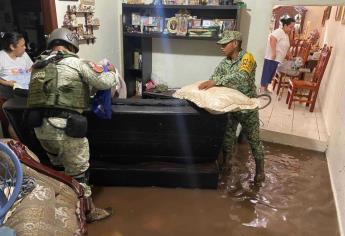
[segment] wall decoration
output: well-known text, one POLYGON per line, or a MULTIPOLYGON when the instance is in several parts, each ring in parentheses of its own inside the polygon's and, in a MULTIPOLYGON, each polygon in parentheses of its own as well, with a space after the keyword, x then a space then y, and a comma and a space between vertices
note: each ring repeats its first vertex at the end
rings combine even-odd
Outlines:
POLYGON ((342 13, 341 22, 343 24, 345 24, 345 6, 342 13))
POLYGON ((223 27, 222 31, 229 30, 233 31, 234 30, 236 29, 236 20, 234 19, 225 19, 221 20, 223 21, 223 27))
POLYGON ((168 32, 172 34, 176 34, 177 32, 178 21, 176 17, 172 17, 171 19, 170 17, 167 23, 167 28, 168 32))
POLYGON ((191 28, 201 28, 202 26, 202 20, 200 19, 192 19, 192 23, 191 28))
POLYGON ((330 17, 332 7, 331 6, 327 6, 324 11, 323 17, 322 20, 322 26, 324 26, 327 19, 328 20, 330 17))
POLYGON ((181 36, 185 36, 187 35, 188 27, 188 22, 189 16, 187 15, 177 15, 178 24, 177 27, 177 35, 181 36))
POLYGON ((90 43, 94 43, 95 38, 93 30, 99 28, 100 22, 99 18, 94 18, 95 4, 95 0, 81 0, 79 6, 75 5, 67 5, 67 10, 65 14, 62 27, 70 29, 78 38, 82 42, 90 43))
POLYGON ((141 17, 140 13, 132 13, 132 22, 131 20, 132 24, 133 25, 140 25, 141 23, 141 17))
POLYGON ((335 17, 335 21, 340 21, 341 20, 344 6, 337 6, 336 11, 335 17))

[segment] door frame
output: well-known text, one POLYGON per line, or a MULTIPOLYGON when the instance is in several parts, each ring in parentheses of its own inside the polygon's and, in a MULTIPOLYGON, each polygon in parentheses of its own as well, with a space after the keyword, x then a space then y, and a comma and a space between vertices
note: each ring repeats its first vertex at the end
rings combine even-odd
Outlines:
POLYGON ((55 29, 58 28, 57 19, 56 7, 55 0, 41 0, 41 8, 43 17, 44 33, 48 35, 49 34, 55 29))

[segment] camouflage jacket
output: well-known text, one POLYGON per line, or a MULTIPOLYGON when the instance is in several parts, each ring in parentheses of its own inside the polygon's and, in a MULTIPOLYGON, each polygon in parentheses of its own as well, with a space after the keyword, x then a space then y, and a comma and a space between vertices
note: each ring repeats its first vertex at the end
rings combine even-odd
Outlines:
POLYGON ((249 53, 243 50, 242 49, 236 59, 232 60, 225 58, 219 63, 210 79, 214 81, 217 86, 225 86, 239 91, 249 97, 256 97, 257 93, 256 92, 255 78, 256 62, 253 56, 249 53))
POLYGON ((67 79, 78 77, 80 76, 83 82, 94 88, 98 90, 102 90, 109 89, 119 83, 119 76, 118 72, 103 72, 103 70, 96 72, 98 71, 94 68, 95 66, 102 67, 92 62, 85 61, 75 57, 68 57, 58 62, 57 66, 59 78, 59 84, 62 86, 69 81, 67 79))
MULTIPOLYGON (((63 59, 57 63, 58 77, 58 87, 65 86, 69 86, 70 81, 76 79, 81 79, 83 83, 84 83, 95 89, 100 90, 108 89, 118 84, 119 82, 119 76, 120 76, 118 72, 100 72, 102 71, 101 67, 91 62, 84 61, 76 57, 69 57, 63 59)), ((50 118, 44 118, 41 127, 35 128, 36 137, 39 139, 48 140, 66 140, 66 135, 63 129, 66 127, 66 119, 60 118, 52 117, 50 118), (49 124, 52 124, 57 127, 62 129, 56 129, 49 124)), ((82 113, 82 110, 77 110, 75 110, 82 113)))
POLYGON ((33 70, 32 77, 30 84, 29 95, 29 101, 28 103, 29 107, 58 107, 76 110, 88 107, 89 101, 89 89, 94 88, 97 90, 101 90, 108 89, 119 83, 119 74, 112 72, 103 72, 102 66, 79 59, 77 55, 61 51, 64 58, 56 63, 57 74, 47 73, 51 70, 44 71, 44 69, 33 70), (41 84, 45 82, 46 86, 43 92, 41 84), (56 78, 56 82, 52 82, 51 77, 56 78), (51 85, 47 86, 49 81, 51 85), (47 74, 51 75, 50 77, 47 74))

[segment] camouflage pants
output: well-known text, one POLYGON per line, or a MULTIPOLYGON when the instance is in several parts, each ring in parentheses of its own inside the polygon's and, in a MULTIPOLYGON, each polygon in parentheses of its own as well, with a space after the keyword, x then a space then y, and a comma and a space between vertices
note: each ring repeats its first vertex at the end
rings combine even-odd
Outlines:
POLYGON ((231 155, 234 146, 237 140, 236 137, 236 132, 238 124, 240 123, 242 127, 242 131, 247 138, 251 148, 253 155, 255 159, 264 159, 263 146, 259 136, 260 129, 259 124, 259 114, 257 110, 254 111, 240 112, 228 113, 228 121, 225 132, 223 143, 223 152, 229 153, 231 155))
MULTIPOLYGON (((35 132, 38 139, 43 149, 47 151, 47 154, 51 162, 54 166, 62 165, 65 170, 65 174, 78 179, 82 179, 89 168, 89 144, 87 138, 73 138, 65 134, 63 130, 55 127, 64 128, 66 125, 66 119, 60 118, 44 118, 43 121, 42 126, 38 128, 35 128, 35 132)), ((87 184, 81 183, 84 187, 85 191, 85 196, 87 197, 91 195, 91 188, 87 184)))

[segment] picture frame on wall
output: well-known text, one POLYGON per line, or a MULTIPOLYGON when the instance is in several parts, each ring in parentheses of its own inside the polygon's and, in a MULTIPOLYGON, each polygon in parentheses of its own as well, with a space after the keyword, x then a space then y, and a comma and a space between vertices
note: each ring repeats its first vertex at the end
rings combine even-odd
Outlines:
POLYGON ((341 24, 344 24, 345 26, 345 7, 343 7, 343 10, 341 20, 341 24))
POLYGON ((330 17, 332 7, 331 6, 327 6, 324 11, 323 17, 322 20, 322 26, 324 26, 327 19, 328 20, 330 17))
POLYGON ((340 21, 342 18, 343 10, 344 6, 337 6, 336 11, 335 17, 335 21, 340 21))

